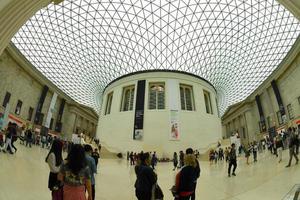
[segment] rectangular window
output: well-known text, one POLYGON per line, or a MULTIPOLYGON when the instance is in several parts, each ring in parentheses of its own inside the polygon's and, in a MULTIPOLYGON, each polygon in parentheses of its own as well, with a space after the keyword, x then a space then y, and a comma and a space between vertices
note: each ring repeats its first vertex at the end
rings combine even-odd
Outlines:
POLYGON ((183 110, 188 110, 190 111, 195 110, 194 103, 193 91, 192 86, 191 86, 180 84, 180 92, 181 108, 183 110))
POLYGON ((28 111, 28 115, 27 120, 30 121, 31 121, 34 109, 31 107, 30 107, 28 111))
POLYGON ((9 102, 11 95, 9 92, 6 92, 4 100, 2 105, 4 106, 2 107, 6 107, 7 103, 9 103, 9 102))
POLYGON ((18 100, 17 105, 15 110, 15 114, 20 115, 22 106, 22 101, 18 100))
POLYGON ((288 104, 287 107, 288 112, 289 116, 289 119, 294 119, 294 114, 293 109, 291 104, 288 104))
POLYGON ((133 104, 134 98, 135 86, 133 85, 131 86, 130 86, 123 88, 122 100, 121 105, 121 111, 126 111, 133 110, 133 104))
POLYGON ((282 125, 283 123, 283 121, 282 116, 280 111, 279 111, 276 113, 277 115, 279 125, 282 125))
POLYGON ((113 97, 113 92, 112 92, 108 94, 107 97, 106 107, 105 111, 105 115, 110 114, 111 110, 112 101, 113 97))
POLYGON ((149 86, 149 104, 149 109, 165 109, 165 87, 164 83, 150 83, 149 86))
POLYGON ((205 103, 206 111, 208 114, 213 114, 211 100, 210 93, 207 91, 203 90, 205 103))

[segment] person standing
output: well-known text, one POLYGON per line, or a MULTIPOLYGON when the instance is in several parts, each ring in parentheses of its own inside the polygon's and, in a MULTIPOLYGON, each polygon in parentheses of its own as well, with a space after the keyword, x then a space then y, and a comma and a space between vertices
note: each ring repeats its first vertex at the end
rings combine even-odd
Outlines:
POLYGON ((57 195, 60 195, 61 200, 62 198, 62 184, 58 179, 58 175, 60 168, 61 165, 63 161, 62 154, 62 145, 60 141, 59 140, 55 140, 52 145, 50 150, 45 160, 49 167, 50 171, 48 181, 48 187, 50 190, 52 195, 52 199, 54 200, 57 195))
POLYGON ((280 134, 279 133, 276 137, 275 141, 277 152, 279 159, 278 163, 279 161, 279 164, 282 160, 282 157, 283 145, 284 147, 283 143, 282 138, 280 134))
POLYGON ((99 153, 97 148, 95 148, 92 154, 92 158, 93 157, 95 161, 96 167, 98 166, 98 161, 100 157, 99 153))
POLYGON ((194 192, 195 182, 197 178, 196 171, 196 159, 194 155, 192 154, 186 154, 184 157, 184 165, 178 173, 177 172, 175 183, 175 189, 176 193, 175 194, 175 199, 178 200, 188 200, 193 197, 192 196, 194 192))
POLYGON ((152 169, 154 170, 157 163, 157 161, 156 152, 154 152, 152 156, 151 163, 152 169))
POLYGON ((174 166, 173 171, 177 168, 178 162, 178 156, 176 152, 174 152, 173 157, 173 164, 174 166))
POLYGON ((235 144, 234 143, 231 145, 231 149, 228 156, 229 158, 228 174, 228 177, 232 176, 231 175, 231 169, 233 165, 233 169, 232 174, 234 176, 236 176, 235 171, 237 167, 237 163, 236 154, 235 144))
POLYGON ((135 166, 135 171, 137 179, 136 178, 135 187, 135 193, 138 200, 151 200, 152 198, 152 190, 153 186, 157 181, 157 176, 154 172, 152 168, 149 166, 151 161, 150 158, 150 154, 148 153, 140 153, 139 156, 140 164, 135 166))
POLYGON ((26 134, 25 132, 26 136, 26 147, 27 147, 29 143, 29 147, 31 148, 32 142, 32 138, 33 134, 32 136, 32 130, 31 129, 27 129, 26 134))
POLYGON ((87 160, 87 164, 89 167, 91 174, 91 178, 92 194, 92 200, 95 200, 95 179, 94 174, 98 173, 97 172, 97 168, 96 165, 95 160, 92 156, 93 149, 92 149, 91 145, 86 145, 84 146, 86 159, 87 160))
POLYGON ((16 135, 16 129, 14 128, 12 123, 10 121, 8 124, 8 127, 6 131, 7 135, 6 134, 6 139, 4 149, 3 153, 4 151, 5 153, 8 149, 10 153, 13 154, 12 148, 13 150, 12 143, 12 139, 13 135, 16 135))
POLYGON ((134 165, 135 163, 134 159, 134 155, 133 152, 131 152, 129 157, 130 159, 130 165, 134 165))
POLYGON ((0 113, 0 131, 2 131, 4 124, 3 115, 4 114, 0 113))
POLYGON ((251 149, 251 148, 250 146, 246 147, 245 147, 244 153, 245 151, 246 162, 248 166, 249 164, 249 160, 251 149))
MULTIPOLYGON (((195 178, 196 178, 193 183, 193 192, 191 196, 191 200, 195 200, 195 196, 196 190, 197 180, 200 176, 200 171, 201 173, 200 166, 200 165, 196 157, 195 158, 195 178)), ((188 148, 187 150, 186 148, 186 155, 194 155, 193 149, 192 148, 188 148)))
POLYGON ((183 151, 180 151, 179 154, 179 168, 182 168, 184 165, 184 155, 183 151))
POLYGON ((257 162, 257 155, 258 147, 256 141, 254 141, 252 146, 253 156, 254 162, 257 162))
POLYGON ((292 132, 290 132, 289 147, 289 162, 287 166, 285 167, 289 167, 291 166, 292 158, 295 157, 296 161, 296 163, 297 165, 299 160, 296 154, 296 153, 297 138, 296 138, 297 136, 292 132))
POLYGON ((225 157, 225 161, 228 162, 229 158, 228 159, 229 151, 227 147, 225 147, 225 152, 224 150, 225 157))
POLYGON ((24 146, 25 136, 25 129, 24 125, 21 129, 20 140, 20 144, 23 144, 24 146))
POLYGON ((61 167, 58 175, 58 179, 63 182, 64 186, 63 187, 63 200, 86 200, 86 190, 88 194, 88 200, 92 200, 91 177, 91 173, 86 160, 84 148, 79 144, 75 144, 72 148, 68 155, 66 163, 63 163, 61 167))
POLYGON ((128 150, 126 156, 127 162, 129 162, 129 156, 130 154, 128 150))

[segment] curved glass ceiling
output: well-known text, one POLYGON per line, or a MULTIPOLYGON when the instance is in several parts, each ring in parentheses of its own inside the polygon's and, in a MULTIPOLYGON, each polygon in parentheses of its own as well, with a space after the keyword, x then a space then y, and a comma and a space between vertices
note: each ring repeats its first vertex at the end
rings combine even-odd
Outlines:
POLYGON ((288 11, 274 0, 190 0, 184 1, 172 0, 65 0, 62 4, 54 6, 52 4, 36 13, 19 31, 12 40, 15 45, 28 60, 49 79, 67 94, 80 103, 87 105, 99 111, 102 91, 109 82, 122 75, 142 70, 157 69, 166 69, 184 71, 198 75, 210 81, 215 87, 218 93, 219 106, 222 115, 228 106, 244 99, 252 92, 273 72, 289 51, 299 35, 300 31, 299 21, 288 11))

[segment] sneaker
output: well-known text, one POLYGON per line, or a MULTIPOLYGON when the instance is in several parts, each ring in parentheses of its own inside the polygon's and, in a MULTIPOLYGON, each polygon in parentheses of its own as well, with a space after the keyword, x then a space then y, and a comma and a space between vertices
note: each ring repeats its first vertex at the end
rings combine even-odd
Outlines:
POLYGON ((230 173, 229 175, 228 173, 228 177, 231 177, 230 173))
POLYGON ((290 165, 287 165, 286 168, 290 167, 290 165))
POLYGON ((231 174, 234 176, 236 176, 236 174, 234 173, 231 174))

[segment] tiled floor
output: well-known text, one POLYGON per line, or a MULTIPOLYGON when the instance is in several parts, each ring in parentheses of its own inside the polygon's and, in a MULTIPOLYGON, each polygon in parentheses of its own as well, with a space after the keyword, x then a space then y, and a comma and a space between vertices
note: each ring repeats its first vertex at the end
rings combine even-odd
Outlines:
MULTIPOLYGON (((201 200, 223 200, 279 200, 283 198, 295 184, 300 183, 300 165, 294 165, 290 168, 285 168, 289 154, 285 150, 283 163, 278 164, 276 158, 267 153, 259 155, 257 163, 247 166, 243 157, 238 163, 237 176, 229 178, 227 176, 225 162, 210 166, 208 162, 200 162, 202 171, 201 176, 198 182, 196 199, 201 200)), ((50 199, 50 193, 47 188, 48 167, 44 160, 48 150, 37 147, 27 148, 19 144, 17 154, 13 155, 0 153, 0 200, 46 200, 50 199)), ((100 160, 99 173, 96 178, 96 199, 101 200, 135 200, 134 189, 135 176, 133 167, 129 166, 126 161, 122 160, 100 160)), ((174 183, 175 172, 172 172, 172 163, 159 163, 157 169, 158 181, 164 192, 166 200, 171 200, 173 199, 169 189, 174 183)))

